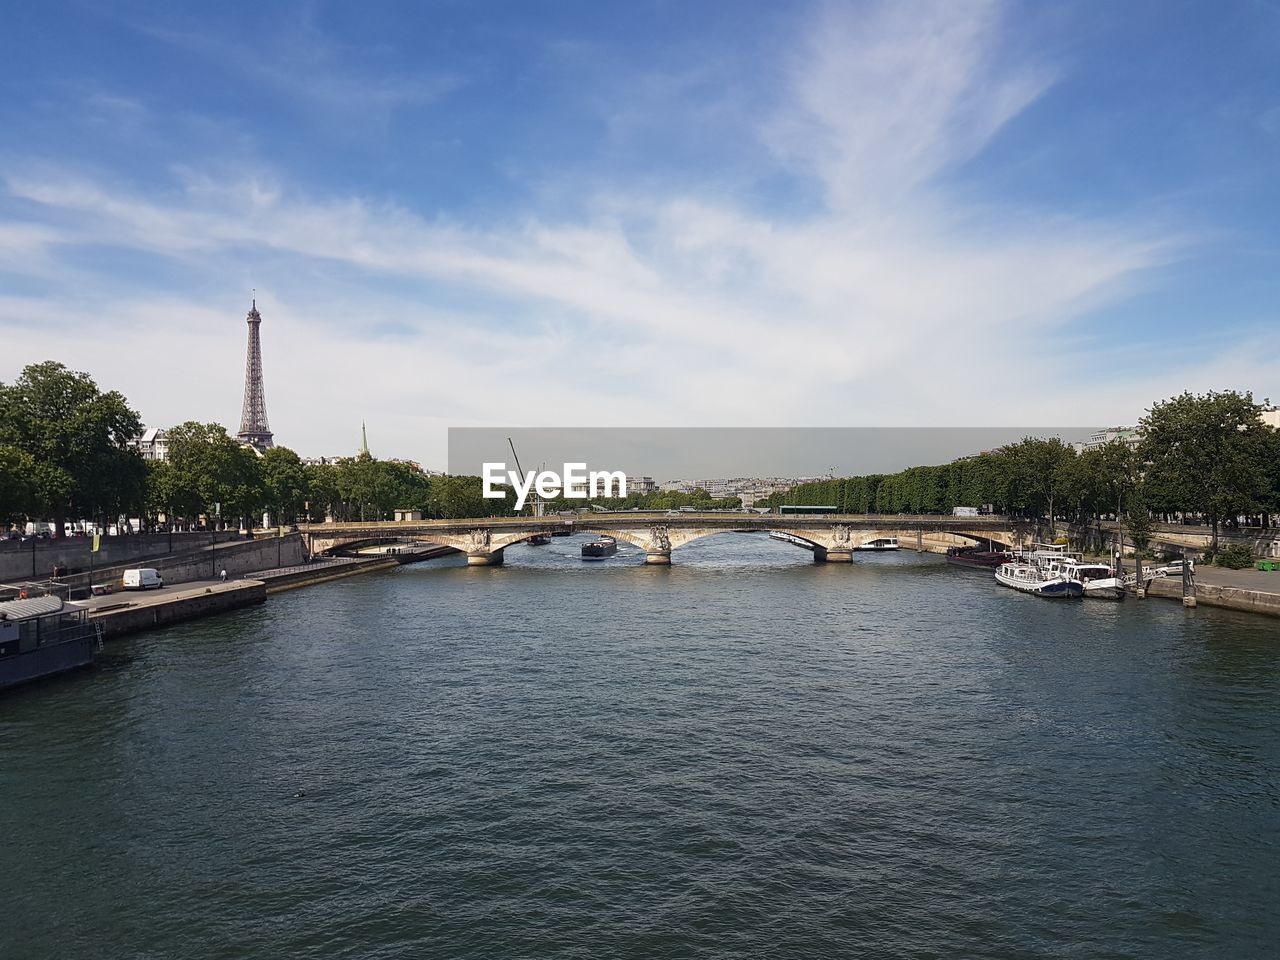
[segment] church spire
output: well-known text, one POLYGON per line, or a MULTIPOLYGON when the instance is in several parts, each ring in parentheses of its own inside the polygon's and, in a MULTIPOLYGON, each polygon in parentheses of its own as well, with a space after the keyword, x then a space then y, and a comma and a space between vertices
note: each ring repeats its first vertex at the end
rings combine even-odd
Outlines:
POLYGON ((361 456, 371 456, 368 446, 366 425, 362 421, 361 444, 359 452, 361 456))

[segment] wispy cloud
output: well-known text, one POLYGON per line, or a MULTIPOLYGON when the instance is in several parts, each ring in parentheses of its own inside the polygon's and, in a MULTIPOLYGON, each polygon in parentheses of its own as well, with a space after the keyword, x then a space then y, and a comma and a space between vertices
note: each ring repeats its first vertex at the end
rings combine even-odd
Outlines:
MULTIPOLYGON (((10 243, 41 248, 99 244, 173 258, 207 272, 204 288, 271 288, 264 298, 270 409, 281 439, 314 453, 334 452, 334 426, 375 418, 396 435, 386 453, 441 455, 444 424, 515 421, 533 424, 945 424, 1115 420, 1133 390, 1099 386, 1081 365, 1074 334, 1090 310, 1130 293, 1187 248, 1170 224, 1116 217, 1090 220, 950 195, 946 175, 971 160, 1047 88, 1053 70, 1006 64, 1000 3, 883 4, 871 12, 823 7, 798 46, 773 65, 787 81, 775 110, 745 120, 737 135, 745 148, 765 142, 776 159, 759 177, 788 172, 821 185, 822 203, 763 209, 759 201, 679 182, 661 186, 617 182, 582 199, 580 217, 523 211, 483 228, 361 196, 306 192, 281 170, 214 178, 189 165, 158 193, 82 176, 54 177, 34 165, 6 177, 9 196, 45 213, 52 227, 13 227, 10 243), (955 385, 1005 383, 1034 376, 1055 378, 1063 390, 1086 388, 1063 410, 1059 394, 1029 392, 1012 407, 992 408, 988 392, 955 385)), ((190 297, 165 305, 167 338, 220 358, 198 374, 199 390, 182 393, 184 417, 219 390, 225 400, 204 418, 238 407, 239 320, 190 297)), ((149 419, 181 419, 161 393, 188 378, 168 373, 144 378, 149 419)), ((158 316, 132 294, 102 306, 106 316, 158 316)), ((14 324, 37 304, 0 300, 0 324, 14 324)), ((149 335, 128 324, 126 349, 148 354, 149 335)), ((1224 368, 1212 358, 1177 369, 1189 379, 1224 368)), ((52 333, 30 343, 53 350, 66 340, 52 333)))
POLYGON ((793 96, 765 129, 766 140, 783 157, 820 177, 833 208, 852 211, 867 204, 896 204, 948 168, 971 158, 1007 123, 1046 90, 1053 76, 1047 68, 1012 65, 1000 53, 1003 5, 995 0, 975 0, 961 3, 929 2, 882 4, 863 15, 851 15, 847 6, 826 5, 793 60, 790 71, 793 96))

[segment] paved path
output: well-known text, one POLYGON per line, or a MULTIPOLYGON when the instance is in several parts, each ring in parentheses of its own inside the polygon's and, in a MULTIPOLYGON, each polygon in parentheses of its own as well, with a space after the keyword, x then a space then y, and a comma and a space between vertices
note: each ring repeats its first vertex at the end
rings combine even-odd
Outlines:
POLYGON ((1280 594, 1280 571, 1261 571, 1254 569, 1233 570, 1204 564, 1197 564, 1195 570, 1196 582, 1217 586, 1227 586, 1280 594))
POLYGON ((339 557, 313 561, 308 563, 253 572, 247 575, 248 578, 267 582, 280 577, 291 576, 297 573, 339 569, 345 567, 369 565, 372 560, 380 560, 391 559, 384 557, 339 557))
POLYGON ((180 584, 142 591, 118 591, 114 593, 87 598, 76 602, 88 608, 91 612, 106 608, 145 607, 203 594, 209 591, 217 593, 244 585, 251 578, 229 579, 224 583, 219 580, 206 580, 185 582, 180 584))

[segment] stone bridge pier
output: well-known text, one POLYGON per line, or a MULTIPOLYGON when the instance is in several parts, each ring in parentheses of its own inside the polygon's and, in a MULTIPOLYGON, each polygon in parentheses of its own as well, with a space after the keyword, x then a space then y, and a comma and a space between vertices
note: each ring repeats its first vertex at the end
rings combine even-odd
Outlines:
POLYGON ((471 566, 500 566, 504 561, 504 548, 537 536, 571 533, 605 534, 643 550, 648 565, 670 565, 673 550, 705 537, 723 533, 783 533, 791 544, 809 550, 818 562, 850 563, 862 542, 896 536, 905 547, 914 540, 917 549, 923 549, 927 538, 930 549, 968 542, 1008 545, 1022 540, 1031 533, 1027 524, 1002 518, 963 518, 932 516, 773 516, 709 513, 667 518, 616 512, 612 514, 580 514, 570 518, 486 518, 307 525, 303 531, 312 555, 374 543, 409 539, 446 546, 465 554, 471 566))
POLYGON ((446 544, 466 552, 468 566, 501 566, 504 561, 503 547, 494 545, 491 532, 487 529, 477 529, 469 532, 465 537, 453 538, 455 542, 446 544))

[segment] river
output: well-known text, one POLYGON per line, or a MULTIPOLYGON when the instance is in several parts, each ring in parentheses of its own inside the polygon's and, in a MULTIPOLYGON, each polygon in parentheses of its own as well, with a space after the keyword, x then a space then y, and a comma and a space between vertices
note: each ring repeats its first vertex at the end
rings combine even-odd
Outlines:
POLYGON ((511 548, 501 569, 442 560, 273 596, 265 606, 113 643, 93 670, 18 690, 0 699, 0 897, 0 958, 609 958, 1032 957, 1273 958, 1280 935, 1280 633, 1275 620, 1160 601, 1044 601, 997 587, 987 575, 910 552, 859 556, 853 565, 814 565, 805 551, 758 536, 725 534, 676 550, 672 568, 644 567, 634 547, 601 564, 578 560, 579 538, 511 548))

